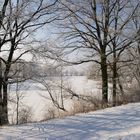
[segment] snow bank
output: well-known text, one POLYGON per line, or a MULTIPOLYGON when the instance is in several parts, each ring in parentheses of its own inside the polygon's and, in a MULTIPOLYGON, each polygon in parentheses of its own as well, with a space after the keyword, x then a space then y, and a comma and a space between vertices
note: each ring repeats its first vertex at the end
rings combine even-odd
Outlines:
POLYGON ((140 103, 134 103, 136 104, 131 104, 125 105, 118 107, 110 108, 94 112, 92 112, 85 114, 80 114, 62 119, 58 119, 52 120, 46 122, 29 124, 14 126, 7 126, 0 128, 0 140, 140 140, 140 103))

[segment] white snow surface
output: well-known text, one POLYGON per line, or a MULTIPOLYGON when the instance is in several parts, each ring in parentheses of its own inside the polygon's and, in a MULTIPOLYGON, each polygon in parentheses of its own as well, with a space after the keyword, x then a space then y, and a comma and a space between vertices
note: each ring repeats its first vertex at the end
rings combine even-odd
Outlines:
POLYGON ((33 123, 28 124, 13 126, 6 126, 0 127, 0 140, 140 140, 140 103, 134 103, 132 104, 124 105, 117 107, 109 108, 85 114, 78 114, 74 116, 70 116, 62 119, 57 119, 46 121, 47 122, 33 123))
MULTIPOLYGON (((29 80, 23 83, 22 84, 19 92, 23 94, 24 96, 24 98, 19 101, 21 101, 20 106, 21 109, 24 105, 31 107, 32 113, 32 119, 35 121, 39 121, 44 119, 44 113, 46 113, 49 108, 54 107, 51 100, 50 99, 49 101, 50 97, 47 91, 48 90, 42 90, 45 89, 42 85, 36 82, 33 82, 29 80), (44 96, 49 98, 49 99, 41 97, 41 95, 45 95, 44 96)), ((90 80, 85 76, 68 76, 64 77, 63 78, 63 85, 65 85, 65 87, 69 87, 77 94, 81 94, 95 96, 99 99, 101 98, 101 81, 90 80)), ((15 113, 16 108, 16 104, 12 102, 9 102, 9 120, 11 124, 14 119, 15 119, 16 111, 15 113)), ((73 106, 73 101, 70 96, 69 98, 64 100, 64 105, 66 110, 71 110, 71 109, 73 106)), ((60 83, 60 80, 62 80, 58 77, 52 77, 50 81, 47 78, 46 81, 47 83, 50 82, 54 84, 54 85, 60 83)), ((11 91, 10 94, 11 98, 14 98, 15 96, 16 85, 14 84, 10 86, 11 91)), ((59 95, 60 97, 60 88, 58 89, 54 90, 58 97, 59 95)))

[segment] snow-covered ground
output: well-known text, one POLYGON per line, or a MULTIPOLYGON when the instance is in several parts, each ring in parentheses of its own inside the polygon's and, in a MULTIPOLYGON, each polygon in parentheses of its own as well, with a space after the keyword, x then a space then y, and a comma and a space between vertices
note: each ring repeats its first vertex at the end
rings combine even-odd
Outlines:
MULTIPOLYGON (((41 90, 45 88, 40 84, 36 82, 28 81, 25 82, 21 84, 23 85, 19 85, 20 90, 19 92, 24 95, 24 99, 20 99, 20 105, 23 106, 25 105, 31 107, 32 111, 32 117, 33 121, 39 121, 43 119, 44 115, 44 111, 47 111, 48 108, 52 106, 52 102, 46 98, 46 99, 40 96, 41 95, 49 97, 47 90, 41 90)), ((101 98, 101 82, 99 81, 91 80, 86 78, 88 77, 84 76, 69 76, 67 77, 63 77, 63 85, 67 86, 65 87, 69 87, 77 94, 81 94, 95 96, 98 98, 101 98)), ((12 102, 9 102, 9 118, 10 122, 11 122, 16 114, 15 109, 16 111, 16 104, 12 102)), ((10 94, 11 98, 15 98, 16 85, 11 85, 10 90, 11 88, 10 94)), ((69 110, 67 107, 71 108, 70 109, 74 106, 68 104, 73 102, 71 98, 65 100, 64 104, 66 109, 69 110)), ((55 77, 51 79, 53 84, 56 83, 60 83, 61 78, 59 77, 55 77)), ((60 89, 57 89, 57 91, 60 97, 60 89)), ((50 82, 48 79, 47 83, 50 82)))
POLYGON ((79 114, 61 119, 56 119, 45 122, 28 124, 21 125, 15 126, 5 126, 0 128, 0 140, 140 140, 140 103, 133 103, 135 104, 130 104, 112 108, 109 108, 102 110, 85 114, 79 114))

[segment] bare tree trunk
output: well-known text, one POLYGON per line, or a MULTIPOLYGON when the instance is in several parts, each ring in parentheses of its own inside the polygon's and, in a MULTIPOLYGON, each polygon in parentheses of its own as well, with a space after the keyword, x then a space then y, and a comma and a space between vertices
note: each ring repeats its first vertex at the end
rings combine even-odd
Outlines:
POLYGON ((109 21, 109 0, 105 0, 104 3, 105 6, 104 9, 105 12, 104 15, 105 16, 103 30, 104 30, 103 37, 103 45, 100 45, 101 51, 101 64, 102 80, 102 92, 103 98, 102 96, 103 104, 107 105, 108 101, 108 80, 107 65, 107 61, 106 63, 107 59, 106 52, 107 42, 108 38, 107 40, 108 35, 109 21))
MULTIPOLYGON (((2 125, 2 121, 3 107, 3 98, 2 85, 3 78, 2 77, 2 63, 0 59, 0 125, 2 125)), ((1 53, 1 49, 0 47, 0 51, 1 53)), ((1 44, 1 40, 0 42, 1 44)))
POLYGON ((0 63, 0 126, 1 124, 1 120, 2 118, 1 119, 2 109, 3 100, 2 95, 2 71, 1 60, 0 63))
POLYGON ((117 75, 118 79, 117 77, 118 82, 119 90, 120 88, 122 102, 124 102, 124 90, 122 85, 118 74, 117 75))
POLYGON ((112 97, 114 98, 112 98, 113 106, 116 106, 117 98, 116 100, 116 96, 117 84, 116 86, 117 82, 116 79, 117 81, 117 59, 116 54, 117 42, 117 38, 115 34, 117 32, 118 28, 118 21, 119 7, 119 1, 117 0, 116 3, 116 13, 113 14, 115 14, 114 23, 115 23, 114 28, 115 30, 114 35, 114 39, 112 40, 113 52, 113 65, 112 69, 113 75, 112 79, 113 85, 113 93, 112 97))
POLYGON ((104 105, 108 103, 108 79, 107 66, 106 57, 102 55, 101 60, 101 65, 102 79, 102 100, 104 105))
POLYGON ((3 109, 2 111, 3 106, 2 108, 3 101, 2 96, 2 82, 0 78, 0 125, 2 125, 2 115, 3 109))
MULTIPOLYGON (((117 103, 116 96, 116 89, 117 87, 116 85, 117 81, 116 83, 117 75, 117 71, 116 66, 117 68, 116 63, 115 61, 117 60, 114 60, 113 65, 113 79, 112 77, 113 85, 113 106, 116 106, 116 101, 117 103)), ((115 59, 115 58, 114 57, 114 59, 115 59)))
POLYGON ((7 85, 6 81, 3 85, 3 99, 2 112, 2 121, 1 119, 2 126, 4 124, 8 124, 8 107, 7 100, 8 102, 7 89, 7 85))
MULTIPOLYGON (((3 84, 2 69, 2 62, 0 58, 0 125, 6 124, 8 120, 8 115, 6 119, 5 117, 4 119, 5 113, 8 114, 5 112, 3 112, 7 110, 7 105, 6 107, 5 109, 5 104, 7 104, 7 100, 5 103, 3 99, 6 97, 3 95, 5 91, 4 88, 6 89, 6 86, 5 88, 3 84)), ((5 0, 2 6, 2 8, 0 14, 0 30, 3 22, 3 18, 4 20, 6 10, 9 0, 5 0)), ((0 51, 1 53, 1 48, 2 46, 1 41, 1 37, 0 40, 0 51)))
MULTIPOLYGON (((113 85, 113 93, 112 98, 113 96, 112 100, 113 102, 113 106, 116 106, 117 98, 116 100, 116 96, 117 84, 116 86, 117 82, 116 79, 117 81, 117 64, 116 51, 115 52, 116 46, 116 38, 114 39, 113 48, 113 65, 112 69, 113 75, 112 79, 113 85)), ((117 30, 117 20, 116 23, 115 29, 117 30)))
POLYGON ((18 81, 17 79, 16 92, 16 124, 19 124, 19 102, 18 89, 18 81))

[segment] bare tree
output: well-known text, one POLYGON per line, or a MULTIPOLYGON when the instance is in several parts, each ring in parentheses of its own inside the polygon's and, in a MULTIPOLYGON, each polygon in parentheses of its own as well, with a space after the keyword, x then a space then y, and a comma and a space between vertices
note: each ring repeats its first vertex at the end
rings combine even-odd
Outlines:
POLYGON ((137 33, 137 37, 135 39, 135 46, 134 44, 132 48, 128 50, 128 52, 133 60, 134 60, 134 63, 131 63, 131 65, 129 65, 132 70, 133 74, 133 75, 137 81, 140 88, 140 17, 139 13, 140 15, 140 11, 138 8, 137 12, 133 17, 133 22, 132 24, 134 28, 132 29, 137 33))
POLYGON ((1 124, 6 124, 8 123, 8 119, 7 96, 7 88, 9 81, 9 73, 12 65, 17 61, 21 59, 23 55, 30 52, 35 46, 34 42, 34 38, 32 36, 37 30, 45 25, 54 21, 57 17, 54 13, 55 13, 57 6, 57 0, 49 1, 42 0, 38 1, 34 1, 30 0, 29 1, 17 0, 6 0, 3 5, 2 10, 0 26, 1 27, 0 40, 0 48, 2 56, 0 58, 1 80, 0 86, 1 90, 1 94, 0 95, 2 103, 0 106, 2 106, 2 113, 0 114, 1 118, 3 115, 3 119, 1 119, 0 118, 1 124), (6 57, 2 57, 4 53, 6 53, 6 57), (4 63, 2 67, 1 63, 4 63))
MULTIPOLYGON (((3 80, 2 75, 2 63, 0 58, 0 125, 4 123, 3 122, 2 120, 4 120, 3 109, 3 98, 5 98, 5 96, 3 96, 2 91, 3 86, 2 88, 3 81, 2 83, 3 80)), ((5 0, 5 2, 4 2, 0 11, 0 31, 3 23, 3 21, 5 16, 6 10, 9 0, 5 0)), ((1 52, 1 48, 2 44, 1 37, 0 39, 0 54, 1 52)), ((6 117, 6 123, 8 121, 6 117)))
MULTIPOLYGON (((110 52, 106 54, 108 57, 111 53, 112 55, 112 63, 110 58, 110 60, 108 59, 110 65, 112 70, 112 74, 113 92, 113 106, 117 105, 116 104, 116 98, 117 86, 117 82, 119 82, 120 83, 118 77, 119 79, 119 75, 118 71, 120 68, 118 64, 121 63, 123 63, 131 61, 132 60, 121 58, 121 55, 122 57, 124 51, 128 48, 131 47, 134 42, 133 38, 137 36, 137 33, 131 33, 128 37, 127 34, 132 31, 129 28, 130 25, 132 21, 132 19, 135 13, 136 13, 139 6, 139 3, 135 3, 135 6, 133 6, 132 7, 131 2, 127 2, 127 7, 123 4, 121 0, 116 0, 115 3, 114 7, 112 10, 112 19, 111 23, 112 31, 109 35, 109 37, 110 43, 108 44, 110 48, 110 52), (119 17, 122 14, 124 14, 124 10, 127 14, 125 15, 124 19, 119 17), (128 12, 132 11, 130 12, 132 13, 128 13, 128 12), (122 22, 123 20, 123 24, 122 22), (132 8, 129 8, 130 7, 132 8)), ((120 84, 119 84, 121 89, 122 88, 120 84)))
POLYGON ((43 85, 44 88, 41 89, 47 92, 46 93, 45 95, 43 94, 41 94, 41 98, 42 97, 46 99, 51 100, 51 101, 56 108, 61 110, 66 111, 65 107, 64 106, 64 95, 65 93, 62 86, 63 86, 63 79, 62 75, 60 76, 58 75, 57 77, 56 75, 54 76, 50 75, 52 76, 47 77, 43 77, 39 79, 41 80, 36 80, 35 78, 35 82, 36 81, 42 85, 43 85))
POLYGON ((26 106, 23 104, 23 100, 25 96, 25 92, 24 92, 26 90, 30 87, 24 85, 24 83, 19 83, 17 79, 17 83, 15 83, 11 85, 10 85, 9 89, 11 89, 12 86, 12 90, 8 91, 12 93, 8 96, 8 100, 11 106, 11 111, 12 109, 13 113, 12 117, 13 123, 19 124, 19 122, 20 110, 24 107, 22 106, 26 106), (13 106, 15 106, 15 110, 14 108, 13 106), (25 90, 23 91, 22 90, 23 90, 25 90))
POLYGON ((20 106, 24 106, 23 105, 22 101, 25 96, 25 95, 24 91, 21 91, 21 89, 19 89, 24 87, 25 89, 23 90, 27 89, 26 90, 30 87, 25 87, 23 84, 18 82, 18 81, 17 79, 16 88, 15 98, 16 110, 16 124, 19 124, 19 118, 21 115, 20 116, 20 111, 22 107, 20 106))
POLYGON ((138 7, 139 3, 137 2, 134 9, 131 9, 130 5, 130 1, 116 0, 115 1, 109 0, 98 1, 96 0, 82 1, 66 0, 61 2, 62 6, 61 7, 62 15, 64 15, 66 19, 65 18, 64 24, 60 22, 60 27, 64 29, 62 32, 66 42, 64 47, 68 50, 64 53, 69 54, 80 53, 79 57, 76 56, 75 60, 69 61, 65 60, 63 61, 68 62, 74 64, 80 64, 90 62, 94 62, 99 64, 101 70, 102 84, 102 99, 105 104, 108 102, 108 57, 113 54, 114 63, 113 64, 114 70, 113 74, 114 80, 113 88, 114 90, 113 92, 114 100, 116 95, 115 91, 116 87, 116 61, 120 55, 133 41, 134 35, 128 39, 125 35, 128 33, 126 28, 130 22, 133 15, 138 7), (119 44, 114 44, 117 42, 119 44))

